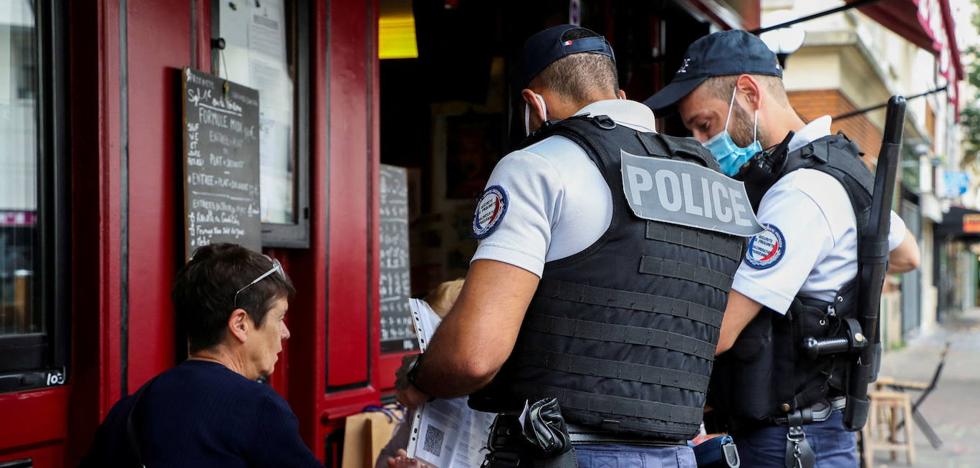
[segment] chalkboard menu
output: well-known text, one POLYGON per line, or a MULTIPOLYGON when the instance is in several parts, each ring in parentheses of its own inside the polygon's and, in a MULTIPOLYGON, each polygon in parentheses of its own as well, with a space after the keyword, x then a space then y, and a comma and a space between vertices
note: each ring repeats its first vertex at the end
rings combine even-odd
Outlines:
POLYGON ((408 301, 411 293, 410 280, 408 213, 408 190, 406 169, 381 164, 380 173, 380 271, 381 345, 382 352, 395 352, 417 349, 411 314, 408 301))
POLYGON ((183 144, 185 224, 185 241, 186 253, 189 257, 197 247, 217 242, 233 242, 255 250, 261 249, 260 193, 259 182, 259 96, 256 90, 187 68, 182 71, 183 144))

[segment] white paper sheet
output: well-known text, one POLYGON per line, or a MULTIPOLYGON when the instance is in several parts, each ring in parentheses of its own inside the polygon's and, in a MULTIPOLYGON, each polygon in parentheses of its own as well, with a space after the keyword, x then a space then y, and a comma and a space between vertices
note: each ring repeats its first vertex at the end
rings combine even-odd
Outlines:
MULTIPOLYGON (((416 412, 412 425, 411 435, 407 451, 409 456, 439 468, 478 468, 486 455, 483 449, 487 441, 494 414, 475 411, 467 406, 466 397, 450 399, 440 399, 420 406, 416 412)), ((410 307, 421 349, 424 353, 435 330, 442 321, 424 300, 410 299, 410 307)))
POLYGON ((294 223, 294 180, 293 153, 294 85, 288 69, 285 13, 285 0, 264 0, 260 2, 220 2, 219 29, 227 47, 219 55, 218 74, 238 83, 260 90, 260 139, 261 217, 263 222, 294 223))

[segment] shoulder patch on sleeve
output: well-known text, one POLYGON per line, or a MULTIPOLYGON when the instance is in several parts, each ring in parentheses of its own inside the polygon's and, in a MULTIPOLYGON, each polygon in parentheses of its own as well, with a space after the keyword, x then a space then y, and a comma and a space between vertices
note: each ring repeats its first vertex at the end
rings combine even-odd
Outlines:
POLYGON ((772 224, 763 224, 765 230, 752 237, 748 243, 747 250, 744 261, 748 265, 753 268, 760 270, 768 269, 778 264, 785 254, 786 248, 786 240, 779 228, 772 224))
POLYGON ((500 185, 493 185, 486 189, 478 202, 472 223, 473 233, 476 239, 484 239, 493 233, 500 223, 506 214, 509 204, 507 193, 500 185))

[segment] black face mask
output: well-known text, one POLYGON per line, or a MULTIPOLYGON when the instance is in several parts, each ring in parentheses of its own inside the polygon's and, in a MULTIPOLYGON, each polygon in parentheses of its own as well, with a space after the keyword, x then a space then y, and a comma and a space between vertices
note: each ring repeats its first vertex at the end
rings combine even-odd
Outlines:
POLYGON ((756 212, 763 196, 781 176, 787 157, 789 144, 795 134, 792 130, 786 136, 783 141, 775 146, 760 152, 753 156, 740 170, 734 177, 745 184, 746 191, 754 210, 756 212))

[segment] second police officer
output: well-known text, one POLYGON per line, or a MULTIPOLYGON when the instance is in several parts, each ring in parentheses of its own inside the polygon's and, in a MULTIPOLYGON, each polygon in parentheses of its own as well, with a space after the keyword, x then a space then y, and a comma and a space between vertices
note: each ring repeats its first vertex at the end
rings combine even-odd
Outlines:
MULTIPOLYGON (((836 355, 811 359, 800 349, 804 336, 828 336, 841 326, 842 319, 856 315, 857 240, 868 216, 854 213, 870 201, 872 176, 861 161, 858 148, 843 135, 831 135, 829 115, 805 123, 789 104, 777 58, 758 37, 744 31, 725 31, 706 36, 692 43, 671 83, 645 102, 658 113, 676 108, 686 128, 709 149, 727 175, 745 180, 760 222, 767 229, 750 240, 743 263, 737 271, 725 313, 718 350, 708 405, 714 408, 705 419, 719 423, 711 428, 733 432, 744 467, 798 466, 858 467, 855 437, 841 424, 847 365, 836 355), (747 163, 765 148, 769 150, 759 156, 786 162, 773 173, 751 178, 747 163)), ((893 212, 888 240, 890 273, 916 268, 919 260, 916 242, 893 212)))
POLYGON ((532 135, 522 148, 507 155, 495 167, 472 221, 473 233, 480 241, 458 301, 436 332, 426 352, 399 371, 399 400, 413 407, 431 397, 452 397, 471 394, 470 404, 477 409, 499 413, 490 442, 489 466, 573 466, 577 459, 579 466, 696 466, 687 441, 698 432, 727 294, 742 253, 743 237, 759 232, 743 189, 716 171, 719 165, 697 141, 656 135, 654 114, 641 103, 627 100, 618 86, 613 50, 602 36, 583 28, 562 24, 534 34, 525 44, 520 84, 525 130, 532 135), (658 206, 656 197, 649 196, 654 179, 672 182, 670 206, 658 206))

